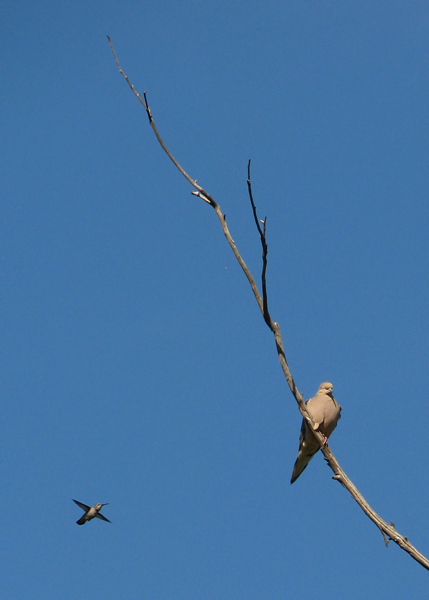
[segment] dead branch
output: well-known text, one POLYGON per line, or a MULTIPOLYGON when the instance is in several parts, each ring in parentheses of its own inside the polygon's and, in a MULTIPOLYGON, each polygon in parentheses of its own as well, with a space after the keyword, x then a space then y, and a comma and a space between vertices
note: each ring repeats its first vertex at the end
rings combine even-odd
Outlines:
POLYGON ((263 296, 261 296, 255 281, 245 262, 241 256, 229 231, 225 217, 220 208, 219 204, 196 181, 190 177, 173 156, 164 143, 156 127, 148 104, 146 91, 143 99, 122 69, 109 36, 107 36, 115 60, 120 73, 124 78, 134 94, 143 106, 147 114, 151 126, 159 143, 170 159, 185 178, 195 189, 191 193, 213 207, 219 220, 224 234, 236 258, 248 280, 263 317, 267 325, 273 333, 280 364, 291 391, 297 403, 299 411, 310 426, 310 430, 318 441, 324 457, 334 474, 333 479, 339 481, 355 500, 364 512, 380 530, 387 546, 389 538, 398 545, 425 568, 429 571, 429 560, 423 555, 410 543, 406 537, 398 533, 392 521, 390 525, 375 512, 345 473, 334 456, 328 445, 324 443, 324 437, 320 432, 313 429, 313 421, 307 410, 304 400, 295 383, 288 365, 279 324, 271 319, 268 308, 268 302, 266 284, 266 275, 268 247, 266 241, 266 218, 259 221, 253 197, 250 174, 250 159, 248 165, 248 176, 247 180, 249 196, 256 225, 261 239, 263 268, 262 273, 262 284, 263 296))

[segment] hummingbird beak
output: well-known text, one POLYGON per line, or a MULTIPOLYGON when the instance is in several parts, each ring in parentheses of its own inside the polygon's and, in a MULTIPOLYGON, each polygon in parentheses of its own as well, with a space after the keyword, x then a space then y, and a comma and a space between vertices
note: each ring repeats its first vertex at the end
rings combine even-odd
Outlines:
POLYGON ((105 503, 103 504, 101 505, 103 506, 107 505, 110 503, 105 503))

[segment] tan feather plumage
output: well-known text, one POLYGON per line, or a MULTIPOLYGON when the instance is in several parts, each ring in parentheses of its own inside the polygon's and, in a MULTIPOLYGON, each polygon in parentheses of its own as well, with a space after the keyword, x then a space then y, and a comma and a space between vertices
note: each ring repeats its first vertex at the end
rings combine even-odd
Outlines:
MULTIPOLYGON (((336 401, 332 394, 333 388, 332 384, 328 382, 324 382, 320 386, 317 394, 306 402, 307 408, 314 422, 314 429, 320 431, 327 439, 331 435, 341 417, 341 407, 336 401)), ((320 447, 318 442, 310 431, 307 423, 303 418, 301 429, 298 455, 294 467, 291 479, 291 484, 295 481, 307 466, 311 459, 320 447)))

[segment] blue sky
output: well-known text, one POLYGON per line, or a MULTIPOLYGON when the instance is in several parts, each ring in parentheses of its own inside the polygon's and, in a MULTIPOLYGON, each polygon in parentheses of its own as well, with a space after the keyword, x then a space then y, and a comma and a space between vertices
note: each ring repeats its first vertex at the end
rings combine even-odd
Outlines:
POLYGON ((3 598, 283 599, 321 595, 332 598, 427 598, 427 572, 392 542, 386 550, 381 534, 332 476, 319 453, 293 487, 289 480, 298 448, 300 416, 280 371, 274 344, 211 208, 190 194, 191 189, 158 147, 143 110, 117 71, 105 34, 110 34, 123 67, 141 93, 146 89, 155 120, 169 148, 185 168, 219 202, 245 261, 259 282, 262 256, 246 193, 247 160, 251 157, 253 189, 260 216, 268 216, 268 287, 272 318, 280 323, 292 373, 306 399, 315 393, 321 381, 330 380, 344 412, 330 444, 339 462, 375 510, 428 556, 428 350, 428 125, 429 9, 426 2, 239 1, 219 2, 6 2, 1 6, 1 126, 2 134, 0 248, 1 358, 1 576, 3 598), (80 511, 71 498, 87 503, 109 502, 102 512, 113 524, 96 520, 78 528, 80 511))

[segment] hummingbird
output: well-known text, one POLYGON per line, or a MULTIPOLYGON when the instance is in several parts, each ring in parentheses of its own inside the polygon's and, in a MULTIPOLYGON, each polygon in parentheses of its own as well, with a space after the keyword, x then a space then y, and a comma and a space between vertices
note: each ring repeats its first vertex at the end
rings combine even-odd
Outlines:
POLYGON ((107 505, 109 503, 103 503, 105 504, 97 503, 92 508, 78 501, 73 499, 73 500, 81 509, 85 511, 85 512, 77 522, 78 525, 82 525, 96 517, 110 523, 110 521, 102 515, 99 512, 103 506, 107 505))

